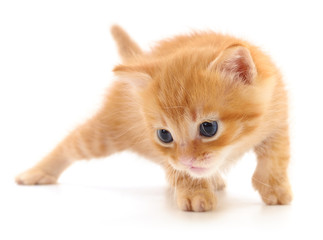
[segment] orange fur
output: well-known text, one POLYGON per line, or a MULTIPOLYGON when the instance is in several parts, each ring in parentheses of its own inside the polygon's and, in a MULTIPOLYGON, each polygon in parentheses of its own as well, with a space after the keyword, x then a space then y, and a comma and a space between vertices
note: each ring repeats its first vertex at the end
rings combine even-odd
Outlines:
POLYGON ((110 90, 100 111, 87 122, 77 128, 46 157, 34 167, 18 176, 15 181, 20 184, 46 184, 55 183, 63 170, 76 160, 107 156, 115 152, 129 149, 160 164, 165 168, 169 181, 176 191, 178 204, 181 209, 191 211, 205 211, 214 209, 216 205, 215 189, 222 189, 224 184, 220 174, 240 157, 244 152, 254 149, 258 157, 258 165, 253 178, 253 184, 266 204, 288 204, 292 197, 287 174, 289 158, 288 115, 287 97, 279 71, 268 57, 256 47, 245 41, 229 36, 210 32, 196 33, 186 36, 179 36, 162 42, 148 53, 142 52, 136 43, 118 26, 113 26, 112 33, 119 46, 119 51, 124 63, 114 68, 117 79, 110 90), (199 125, 206 121, 218 121, 219 128, 214 137, 206 138, 199 134, 199 125), (166 144, 159 140, 156 133, 157 129, 166 129, 171 133, 174 141, 166 144), (187 167, 184 163, 188 158, 193 166, 187 167), (192 168, 202 168, 201 172, 192 170, 192 168))

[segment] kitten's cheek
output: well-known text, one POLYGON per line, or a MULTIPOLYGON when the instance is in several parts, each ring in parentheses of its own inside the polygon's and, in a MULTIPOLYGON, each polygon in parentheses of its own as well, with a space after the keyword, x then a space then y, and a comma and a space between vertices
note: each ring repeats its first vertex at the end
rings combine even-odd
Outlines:
POLYGON ((175 170, 182 171, 186 170, 186 168, 182 165, 178 163, 174 160, 173 159, 169 159, 168 161, 169 163, 175 170))

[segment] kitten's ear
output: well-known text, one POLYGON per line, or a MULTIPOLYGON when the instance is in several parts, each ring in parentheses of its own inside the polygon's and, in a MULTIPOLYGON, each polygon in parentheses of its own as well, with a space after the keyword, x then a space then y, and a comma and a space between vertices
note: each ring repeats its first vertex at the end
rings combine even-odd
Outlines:
POLYGON ((145 67, 118 65, 120 66, 116 66, 113 70, 118 80, 126 82, 136 90, 144 89, 149 83, 151 81, 151 77, 146 71, 145 67))
POLYGON ((232 79, 234 81, 238 81, 242 82, 246 84, 252 84, 257 74, 257 70, 250 53, 246 47, 240 46, 231 46, 223 51, 215 60, 211 62, 208 68, 212 71, 216 71, 226 78, 232 79))

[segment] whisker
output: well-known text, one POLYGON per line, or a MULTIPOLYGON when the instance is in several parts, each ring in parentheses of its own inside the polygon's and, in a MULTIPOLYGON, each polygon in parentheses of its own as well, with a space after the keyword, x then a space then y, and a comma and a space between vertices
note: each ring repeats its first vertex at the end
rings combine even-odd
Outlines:
POLYGON ((265 183, 254 177, 252 177, 252 179, 261 184, 267 187, 272 188, 272 186, 270 186, 270 185, 265 183))

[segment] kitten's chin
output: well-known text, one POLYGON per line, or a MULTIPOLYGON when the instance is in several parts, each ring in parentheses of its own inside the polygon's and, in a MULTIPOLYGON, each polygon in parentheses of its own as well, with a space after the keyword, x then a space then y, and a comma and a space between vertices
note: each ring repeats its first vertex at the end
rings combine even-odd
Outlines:
POLYGON ((215 169, 211 168, 204 168, 190 167, 192 168, 186 169, 186 171, 191 177, 196 178, 207 178, 215 174, 216 173, 215 169))

